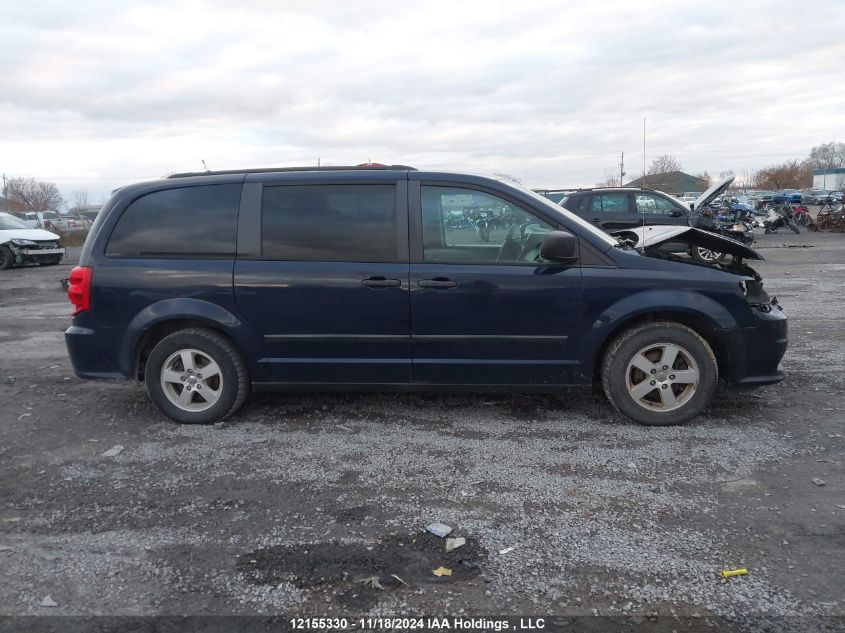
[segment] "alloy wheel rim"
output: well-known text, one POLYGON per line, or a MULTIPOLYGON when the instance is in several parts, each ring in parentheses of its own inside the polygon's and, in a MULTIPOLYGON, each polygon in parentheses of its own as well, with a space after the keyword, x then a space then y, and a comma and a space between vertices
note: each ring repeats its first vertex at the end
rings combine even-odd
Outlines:
POLYGON ((173 405, 184 411, 199 412, 207 410, 219 400, 223 386, 223 377, 218 363, 206 353, 196 349, 186 348, 175 352, 168 357, 162 366, 160 377, 160 384, 165 395, 173 405))
POLYGON ((718 252, 708 249, 698 247, 698 253, 701 259, 708 261, 714 261, 718 259, 723 253, 718 252))
POLYGON ((625 377, 629 397, 640 406, 651 411, 667 412, 682 408, 696 394, 700 378, 700 371, 689 351, 675 343, 655 343, 643 348, 634 355, 626 367, 625 377))

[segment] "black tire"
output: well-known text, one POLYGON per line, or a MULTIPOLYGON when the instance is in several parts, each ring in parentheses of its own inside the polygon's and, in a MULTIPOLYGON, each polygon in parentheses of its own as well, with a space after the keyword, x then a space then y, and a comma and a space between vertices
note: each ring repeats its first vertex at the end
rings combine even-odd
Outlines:
MULTIPOLYGON (((223 420, 241 407, 249 393, 249 381, 246 365, 237 349, 229 339, 215 331, 198 328, 179 330, 163 338, 154 346, 147 359, 144 374, 147 391, 152 401, 162 413, 175 422, 191 424, 209 424, 223 420), (205 356, 215 362, 219 368, 218 394, 216 401, 207 408, 200 411, 185 410, 173 402, 162 385, 162 373, 168 360, 180 351, 190 349, 201 353, 193 358, 205 356)), ((187 406, 204 406, 199 393, 190 396, 192 400, 187 406)), ((167 388, 170 393, 177 391, 179 383, 175 382, 176 388, 167 388)), ((208 387, 207 381, 200 381, 200 388, 204 385, 208 387)), ((203 367, 197 366, 196 371, 201 372, 203 367)))
POLYGON ((0 245, 0 270, 5 270, 11 268, 14 264, 14 256, 12 252, 8 247, 4 245, 0 245))
POLYGON ((718 365, 714 354, 708 343, 691 328, 675 322, 653 322, 634 327, 621 333, 610 345, 603 359, 601 370, 602 385, 607 398, 620 413, 637 423, 653 426, 665 426, 683 424, 700 413, 710 403, 718 384, 718 365), (643 351, 651 347, 656 349, 648 354, 660 354, 659 358, 652 355, 658 372, 654 376, 654 380, 629 380, 629 376, 641 371, 628 365, 643 351), (661 345, 671 345, 680 348, 676 361, 665 373, 659 365, 663 358, 663 352, 658 351, 661 345), (682 385, 667 380, 674 378, 677 373, 697 370, 697 383, 682 385), (640 385, 647 390, 646 383, 658 385, 638 399, 629 391, 629 382, 632 390, 640 385), (664 398, 666 394, 678 403, 676 408, 665 411, 664 398), (665 383, 670 392, 660 390, 665 383))

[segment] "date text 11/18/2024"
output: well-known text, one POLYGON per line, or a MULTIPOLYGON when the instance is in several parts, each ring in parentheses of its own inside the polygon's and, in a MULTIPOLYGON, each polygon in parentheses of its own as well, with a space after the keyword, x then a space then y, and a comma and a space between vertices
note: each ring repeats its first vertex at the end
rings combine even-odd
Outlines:
POLYGON ((359 618, 355 619, 343 618, 290 618, 291 629, 298 630, 346 630, 355 629, 367 631, 390 630, 444 631, 445 630, 481 632, 488 631, 537 631, 545 629, 545 619, 529 617, 508 618, 428 617, 413 617, 359 618))

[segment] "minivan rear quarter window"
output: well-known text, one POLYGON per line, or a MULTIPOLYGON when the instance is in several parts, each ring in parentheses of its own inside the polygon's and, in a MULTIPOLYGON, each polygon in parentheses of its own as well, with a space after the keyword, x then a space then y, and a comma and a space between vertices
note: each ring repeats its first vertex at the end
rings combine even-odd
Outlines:
POLYGON ((275 260, 305 261, 396 262, 399 256, 399 235, 396 202, 396 190, 394 185, 284 185, 264 187, 261 209, 262 243, 262 258, 275 260))
POLYGON ((173 188, 148 194, 134 201, 122 214, 110 238, 106 252, 108 256, 125 257, 210 257, 233 256, 236 249, 237 218, 241 191, 241 184, 223 184, 173 188))

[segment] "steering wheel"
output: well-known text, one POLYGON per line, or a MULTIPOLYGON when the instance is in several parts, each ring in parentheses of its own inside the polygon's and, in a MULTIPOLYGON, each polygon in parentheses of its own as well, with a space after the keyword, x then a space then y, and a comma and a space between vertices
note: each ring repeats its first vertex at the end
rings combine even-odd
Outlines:
POLYGON ((497 262, 503 261, 503 256, 505 255, 507 247, 512 243, 519 243, 513 239, 517 228, 517 224, 515 223, 511 225, 503 243, 500 249, 496 259, 497 262))

